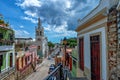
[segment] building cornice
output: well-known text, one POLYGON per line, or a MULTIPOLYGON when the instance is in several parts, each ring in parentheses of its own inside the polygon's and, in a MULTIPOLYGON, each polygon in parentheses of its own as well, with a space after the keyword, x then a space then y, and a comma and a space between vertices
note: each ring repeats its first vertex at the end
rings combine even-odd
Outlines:
POLYGON ((84 24, 79 25, 77 29, 76 28, 76 32, 79 32, 80 30, 84 30, 83 29, 88 27, 93 24, 106 17, 105 12, 106 12, 106 8, 103 9, 95 15, 89 19, 87 20, 85 21, 87 22, 82 23, 84 24))
POLYGON ((84 17, 80 22, 77 29, 75 30, 78 31, 80 26, 81 26, 92 19, 95 15, 99 15, 97 14, 99 13, 105 8, 107 8, 105 7, 109 5, 102 4, 103 2, 103 0, 101 0, 98 6, 92 10, 89 14, 84 17))
POLYGON ((114 5, 118 3, 118 0, 100 0, 100 1, 99 5, 95 8, 86 16, 80 21, 78 26, 76 30, 77 33, 80 29, 80 27, 84 25, 90 21, 94 19, 93 18, 100 14, 104 15, 102 16, 107 16, 108 12, 108 9, 114 5), (102 13, 101 14, 101 12, 102 12, 102 13))

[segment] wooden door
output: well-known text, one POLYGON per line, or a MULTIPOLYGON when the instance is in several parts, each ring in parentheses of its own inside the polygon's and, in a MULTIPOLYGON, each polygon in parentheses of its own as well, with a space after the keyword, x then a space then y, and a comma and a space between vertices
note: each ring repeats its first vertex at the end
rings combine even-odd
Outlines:
POLYGON ((98 35, 94 36, 92 36, 90 37, 91 45, 91 80, 100 80, 100 36, 98 35))
POLYGON ((79 62, 80 66, 79 64, 81 70, 85 71, 84 70, 84 42, 83 38, 80 38, 79 41, 79 60, 80 64, 79 62))

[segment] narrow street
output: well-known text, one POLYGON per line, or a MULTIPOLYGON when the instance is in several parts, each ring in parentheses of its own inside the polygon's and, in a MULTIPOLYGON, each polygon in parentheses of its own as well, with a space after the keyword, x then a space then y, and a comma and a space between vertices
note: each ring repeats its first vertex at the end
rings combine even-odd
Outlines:
POLYGON ((54 59, 53 58, 49 60, 45 59, 44 59, 43 63, 41 63, 37 69, 37 71, 28 76, 25 80, 43 80, 48 74, 48 72, 50 64, 54 64, 54 59))

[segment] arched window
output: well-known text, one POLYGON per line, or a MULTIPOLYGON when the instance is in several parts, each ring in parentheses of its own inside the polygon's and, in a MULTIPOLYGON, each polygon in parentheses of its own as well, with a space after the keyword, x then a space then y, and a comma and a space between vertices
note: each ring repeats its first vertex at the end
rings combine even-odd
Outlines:
POLYGON ((40 35, 42 35, 42 31, 40 31, 40 35))

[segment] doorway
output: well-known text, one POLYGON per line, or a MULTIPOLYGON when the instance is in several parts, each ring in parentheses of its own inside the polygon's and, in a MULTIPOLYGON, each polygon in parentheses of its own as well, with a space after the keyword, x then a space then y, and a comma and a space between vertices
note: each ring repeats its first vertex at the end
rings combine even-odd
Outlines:
POLYGON ((90 42, 91 45, 91 80, 100 80, 100 35, 94 35, 96 36, 91 36, 90 39, 91 44, 90 42))

